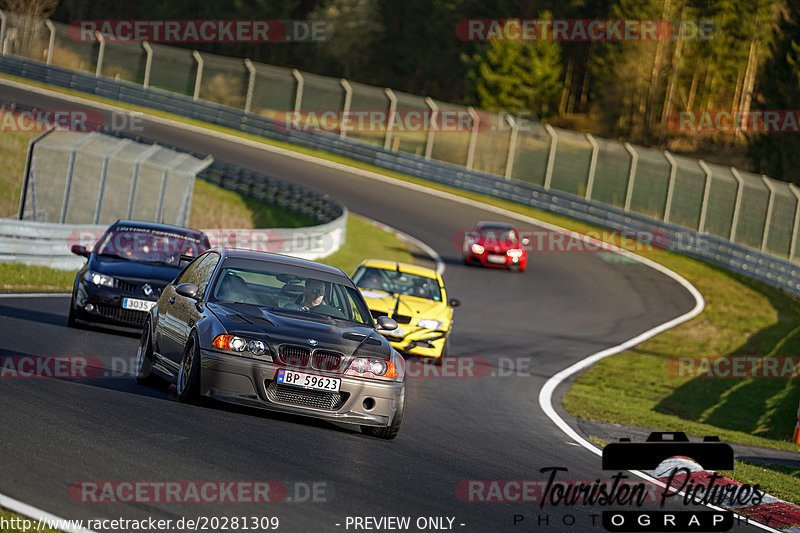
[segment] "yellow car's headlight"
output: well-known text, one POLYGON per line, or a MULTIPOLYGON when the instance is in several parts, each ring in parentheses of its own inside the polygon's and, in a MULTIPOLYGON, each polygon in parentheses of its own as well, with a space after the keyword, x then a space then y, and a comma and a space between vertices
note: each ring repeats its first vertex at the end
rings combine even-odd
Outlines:
POLYGON ((430 319, 423 319, 418 322, 417 326, 425 329, 438 330, 443 328, 444 323, 438 320, 430 319))

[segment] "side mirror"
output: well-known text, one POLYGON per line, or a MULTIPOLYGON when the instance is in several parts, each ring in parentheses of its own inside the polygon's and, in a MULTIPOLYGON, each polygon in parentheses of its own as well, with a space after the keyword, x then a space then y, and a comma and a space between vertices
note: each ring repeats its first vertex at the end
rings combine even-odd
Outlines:
POLYGON ((91 252, 84 246, 75 244, 76 245, 72 245, 70 251, 74 254, 79 255, 83 257, 87 257, 88 258, 91 252))
POLYGON ((175 289, 176 293, 182 296, 190 298, 196 298, 199 288, 196 284, 190 283, 184 283, 179 285, 175 289))
POLYGON ((394 330, 398 328, 397 322, 393 319, 387 316, 381 316, 377 318, 378 329, 381 330, 390 331, 394 330))
POLYGON ((197 256, 184 254, 180 254, 179 259, 179 263, 189 263, 194 260, 197 256))
POLYGON ((521 241, 521 244, 524 246, 528 246, 530 242, 530 241, 527 237, 523 237, 521 241))
POLYGON ((461 305, 461 304, 460 300, 454 298, 450 298, 448 302, 449 306, 453 307, 457 307, 461 305))

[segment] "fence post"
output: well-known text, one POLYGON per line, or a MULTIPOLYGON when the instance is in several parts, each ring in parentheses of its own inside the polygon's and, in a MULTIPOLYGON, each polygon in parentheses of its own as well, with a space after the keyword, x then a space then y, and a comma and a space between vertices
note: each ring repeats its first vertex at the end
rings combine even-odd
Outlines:
POLYGON ((729 239, 731 242, 735 242, 736 233, 738 222, 744 185, 744 181, 736 168, 732 167, 730 169, 731 173, 737 181, 737 192, 735 202, 734 211, 731 224, 731 229, 729 239))
POLYGON ((518 124, 511 114, 507 114, 505 117, 511 128, 505 171, 504 176, 506 180, 511 179, 515 155, 518 132, 518 124))
POLYGON ((347 132, 346 128, 342 128, 342 123, 346 121, 349 123, 349 115, 352 99, 352 88, 348 81, 344 78, 340 78, 340 84, 344 91, 345 91, 342 109, 342 115, 339 122, 340 138, 345 139, 347 132))
POLYGON ((431 111, 431 121, 428 125, 428 132, 427 139, 425 139, 425 159, 430 161, 433 150, 433 143, 434 135, 436 135, 436 121, 439 117, 439 108, 430 96, 425 96, 425 103, 431 111))
POLYGON ((111 157, 120 151, 131 143, 131 141, 124 139, 118 143, 115 149, 105 154, 104 157, 101 169, 101 174, 96 203, 96 207, 93 222, 95 225, 99 223, 102 206, 105 185, 107 180, 108 166, 111 157))
POLYGON ((392 134, 392 124, 396 110, 397 99, 393 92, 390 88, 384 88, 384 92, 388 99, 389 104, 386 128, 385 134, 384 147, 385 150, 389 150, 391 146, 392 134))
MULTIPOLYGON (((55 42, 55 37, 56 29, 54 25, 50 19, 45 19, 45 25, 50 33, 49 37, 49 41, 47 55, 46 64, 50 65, 52 62, 53 51, 55 42)), ((3 28, 1 32, 4 36, 5 30, 5 15, 3 15, 3 21, 2 19, 3 28)))
POLYGON ((158 223, 163 223, 164 199, 166 193, 167 181, 169 172, 178 166, 190 156, 184 152, 175 157, 169 166, 165 166, 163 169, 159 195, 156 212, 158 223))
POLYGON ((193 96, 193 100, 198 100, 199 98, 200 88, 202 80, 203 70, 204 65, 202 57, 198 51, 193 50, 192 54, 197 63, 197 69, 194 88, 193 96))
POLYGON ((4 11, 0 10, 0 54, 4 55, 6 52, 5 40, 7 24, 7 17, 4 11))
POLYGON ((629 169, 629 174, 627 182, 624 209, 625 211, 629 211, 632 198, 634 183, 638 160, 638 154, 629 142, 625 142, 624 146, 626 150, 630 154, 631 158, 629 169))
POLYGON ((591 200, 595 178, 597 161, 599 150, 599 145, 591 134, 588 133, 585 135, 587 140, 592 146, 592 153, 588 172, 585 196, 585 200, 591 200))
POLYGON ((545 128, 550 136, 551 140, 549 149, 548 160, 545 175, 544 188, 549 190, 551 185, 554 163, 556 153, 558 136, 556 131, 549 124, 545 124, 545 128))
POLYGON ((665 209, 663 219, 665 223, 669 222, 671 207, 676 179, 677 171, 677 162, 668 150, 664 150, 663 155, 670 165, 670 172, 668 184, 667 195, 665 203, 665 209))
POLYGON ((98 135, 96 132, 92 132, 72 146, 71 149, 68 166, 62 207, 60 218, 60 223, 65 223, 67 211, 69 203, 72 181, 73 177, 76 154, 80 147, 93 139, 98 135))
MULTIPOLYGON (((19 220, 23 220, 28 187, 33 158, 33 151, 36 143, 55 130, 52 127, 46 131, 41 133, 29 141, 28 149, 24 171, 24 178, 20 197, 19 210, 19 220)), ((34 217, 34 222, 36 219, 36 207, 34 201, 33 209, 34 217)))
POLYGON ((143 84, 143 88, 147 88, 149 85, 150 76, 152 64, 153 54, 153 49, 147 41, 143 41, 142 46, 146 53, 146 60, 144 76, 143 84))
POLYGON ((467 109, 472 119, 472 126, 468 149, 466 168, 470 170, 473 168, 475 152, 476 150, 477 136, 480 123, 480 116, 475 112, 474 108, 470 106, 467 109))
POLYGON ((788 185, 796 200, 796 206, 794 215, 792 235, 790 246, 789 259, 793 260, 796 250, 796 241, 800 224, 800 190, 795 185, 790 183, 788 185))
POLYGON ((256 71, 249 58, 244 58, 244 64, 249 73, 248 84, 244 109, 244 113, 249 113, 251 109, 252 97, 253 97, 256 74, 256 71))
POLYGON ((769 192, 768 204, 760 249, 761 251, 766 253, 767 244, 771 222, 772 215, 774 207, 775 193, 776 192, 774 186, 769 182, 769 178, 765 175, 761 175, 762 180, 767 188, 769 192))
POLYGON ((706 222, 708 205, 710 197, 710 190, 712 182, 712 172, 705 162, 701 158, 697 162, 700 167, 703 171, 705 175, 705 181, 702 201, 701 204, 701 210, 698 231, 702 233, 705 231, 705 224, 706 222))
POLYGON ((139 172, 140 166, 143 160, 148 158, 156 152, 157 152, 159 148, 158 144, 154 144, 137 156, 134 162, 134 171, 131 182, 131 188, 129 196, 129 200, 126 218, 130 220, 133 216, 133 212, 137 188, 139 172))
POLYGON ((95 75, 98 77, 101 75, 104 58, 105 48, 105 39, 99 31, 95 31, 95 36, 99 42, 99 48, 96 69, 95 75))
POLYGON ((299 70, 295 68, 296 69, 292 69, 292 74, 295 79, 297 83, 295 98, 294 113, 299 113, 301 109, 303 93, 304 83, 304 79, 302 75, 299 70))

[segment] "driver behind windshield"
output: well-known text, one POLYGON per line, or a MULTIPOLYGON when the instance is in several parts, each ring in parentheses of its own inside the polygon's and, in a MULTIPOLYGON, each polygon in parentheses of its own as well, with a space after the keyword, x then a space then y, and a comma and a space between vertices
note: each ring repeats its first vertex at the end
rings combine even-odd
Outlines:
POLYGON ((325 296, 325 287, 322 281, 314 279, 307 279, 305 285, 302 295, 302 300, 300 304, 294 304, 287 307, 291 309, 298 309, 304 311, 312 311, 317 307, 321 305, 325 296))

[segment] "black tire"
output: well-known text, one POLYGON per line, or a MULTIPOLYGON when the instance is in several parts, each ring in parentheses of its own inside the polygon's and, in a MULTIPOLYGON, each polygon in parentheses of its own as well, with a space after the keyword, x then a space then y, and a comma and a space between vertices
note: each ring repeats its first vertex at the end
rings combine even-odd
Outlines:
POLYGON ((144 324, 139 345, 137 349, 137 354, 135 370, 136 374, 136 380, 139 384, 148 385, 153 385, 156 379, 152 371, 152 356, 153 352, 152 343, 152 334, 149 321, 144 324))
POLYGON ((76 321, 74 309, 73 310, 72 304, 70 304, 70 308, 69 310, 67 322, 67 326, 70 328, 77 328, 78 326, 77 322, 76 321))
POLYGON ((508 267, 509 271, 517 273, 519 273, 525 271, 521 269, 519 264, 514 264, 508 267))
POLYGON ((176 390, 177 397, 180 402, 187 403, 192 403, 197 401, 199 396, 200 382, 200 356, 199 343, 194 332, 190 337, 184 350, 183 356, 178 374, 176 390))
POLYGON ((406 389, 405 382, 402 387, 402 391, 400 397, 397 410, 390 425, 386 427, 365 426, 361 426, 362 433, 367 436, 389 440, 394 439, 398 434, 403 420, 405 403, 406 389))

